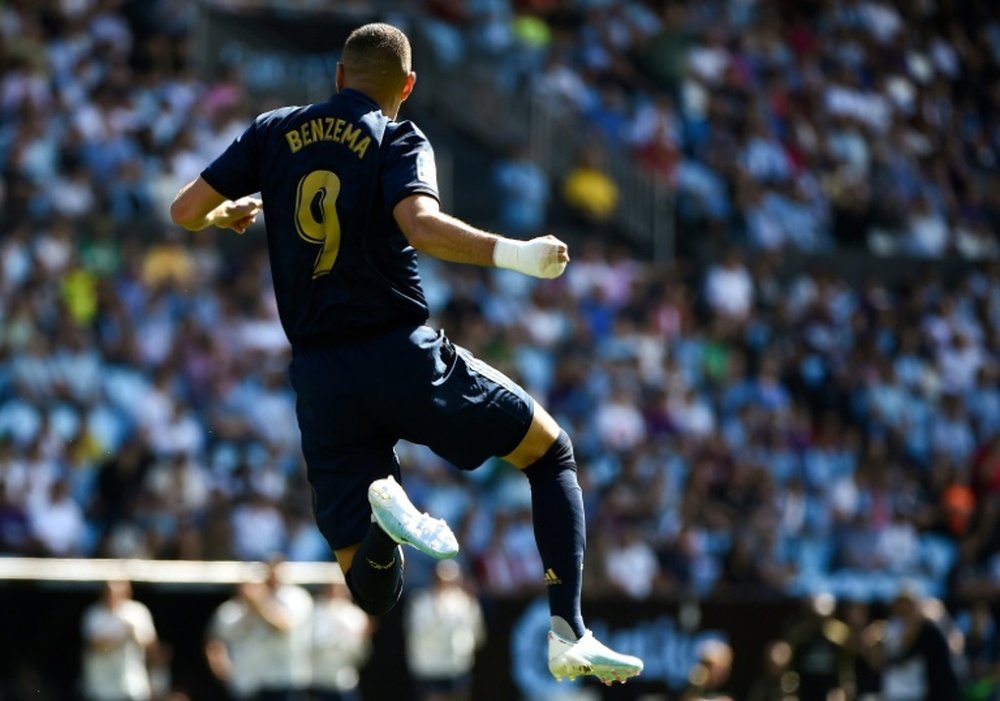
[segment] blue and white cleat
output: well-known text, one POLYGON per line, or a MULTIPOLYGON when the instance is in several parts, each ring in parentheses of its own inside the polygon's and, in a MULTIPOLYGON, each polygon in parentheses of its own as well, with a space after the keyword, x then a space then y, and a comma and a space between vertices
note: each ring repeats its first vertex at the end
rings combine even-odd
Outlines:
POLYGON ((372 482, 368 490, 368 497, 375 521, 395 542, 410 546, 437 559, 447 559, 455 557, 460 549, 457 540, 447 523, 442 519, 436 519, 425 513, 419 512, 409 499, 405 492, 392 476, 372 482))
POLYGON ((560 682, 564 677, 573 680, 579 676, 587 675, 596 677, 606 685, 610 686, 615 681, 623 683, 628 679, 641 673, 644 666, 642 661, 637 657, 617 653, 598 641, 588 629, 584 636, 575 641, 566 640, 552 630, 548 634, 548 663, 551 674, 560 682))

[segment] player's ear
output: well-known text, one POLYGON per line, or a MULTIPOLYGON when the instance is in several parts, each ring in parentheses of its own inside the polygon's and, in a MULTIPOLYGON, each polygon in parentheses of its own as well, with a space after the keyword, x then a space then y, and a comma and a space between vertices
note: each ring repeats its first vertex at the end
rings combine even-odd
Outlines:
POLYGON ((336 67, 335 80, 335 86, 338 93, 342 90, 345 82, 346 75, 344 65, 340 62, 338 62, 336 67))
POLYGON ((414 87, 417 77, 415 72, 411 71, 406 77, 401 91, 400 98, 401 102, 405 101, 410 95, 414 87))

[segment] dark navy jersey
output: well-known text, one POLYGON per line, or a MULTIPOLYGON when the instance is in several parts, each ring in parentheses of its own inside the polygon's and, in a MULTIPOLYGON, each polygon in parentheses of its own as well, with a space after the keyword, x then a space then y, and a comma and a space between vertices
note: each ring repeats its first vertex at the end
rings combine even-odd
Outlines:
POLYGON ((406 324, 421 324, 428 318, 428 311, 418 272, 416 255, 391 214, 397 202, 416 193, 438 198, 433 150, 423 133, 409 121, 393 122, 382 113, 378 104, 360 92, 346 89, 325 102, 302 107, 285 107, 260 115, 242 135, 201 174, 221 195, 234 200, 259 191, 263 200, 273 280, 281 322, 293 346, 364 337, 406 324))

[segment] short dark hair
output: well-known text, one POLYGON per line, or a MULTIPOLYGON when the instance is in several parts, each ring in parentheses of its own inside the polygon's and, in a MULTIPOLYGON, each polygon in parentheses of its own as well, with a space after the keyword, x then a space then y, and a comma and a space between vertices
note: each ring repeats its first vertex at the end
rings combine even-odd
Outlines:
POLYGON ((357 28, 347 38, 341 56, 341 62, 350 73, 376 82, 382 85, 394 87, 401 85, 411 69, 411 49, 409 41, 405 34, 396 27, 383 23, 370 23, 357 28))

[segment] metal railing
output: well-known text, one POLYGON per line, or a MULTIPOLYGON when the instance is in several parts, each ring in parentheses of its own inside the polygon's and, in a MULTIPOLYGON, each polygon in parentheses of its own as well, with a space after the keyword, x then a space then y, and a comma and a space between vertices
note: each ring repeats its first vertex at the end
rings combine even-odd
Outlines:
MULTIPOLYGON (((0 559, 0 583, 7 581, 66 582, 96 582, 123 579, 138 582, 178 585, 226 585, 261 579, 266 566, 258 562, 226 561, 204 561, 121 559, 85 559, 5 557, 0 559)), ((342 573, 337 563, 319 562, 284 562, 279 565, 283 578, 287 581, 299 584, 321 584, 344 581, 342 573)))
MULTIPOLYGON (((423 51, 423 60, 427 62, 423 70, 435 89, 424 91, 422 98, 438 116, 471 133, 494 149, 504 149, 514 142, 527 143, 532 159, 555 181, 561 181, 574 165, 577 155, 587 144, 592 132, 581 122, 583 118, 570 107, 534 92, 510 93, 497 87, 492 66, 474 61, 455 67, 448 67, 433 63, 433 51, 423 51)), ((651 250, 655 259, 661 261, 673 259, 675 250, 674 191, 664 177, 641 169, 627 150, 608 149, 605 155, 606 170, 618 186, 619 194, 616 222, 624 235, 636 243, 651 250)))

